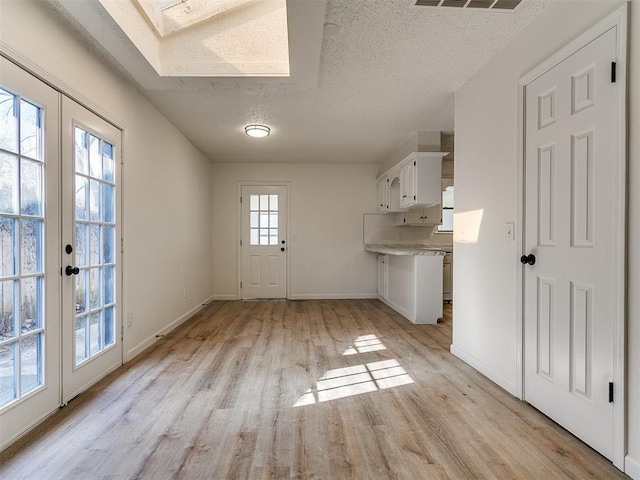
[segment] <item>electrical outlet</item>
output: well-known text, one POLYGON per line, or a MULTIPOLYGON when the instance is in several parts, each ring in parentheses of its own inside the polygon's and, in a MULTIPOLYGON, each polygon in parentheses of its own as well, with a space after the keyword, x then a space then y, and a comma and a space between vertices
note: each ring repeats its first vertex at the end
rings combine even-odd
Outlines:
POLYGON ((134 313, 132 312, 128 312, 127 317, 127 327, 130 328, 133 326, 134 318, 134 313))

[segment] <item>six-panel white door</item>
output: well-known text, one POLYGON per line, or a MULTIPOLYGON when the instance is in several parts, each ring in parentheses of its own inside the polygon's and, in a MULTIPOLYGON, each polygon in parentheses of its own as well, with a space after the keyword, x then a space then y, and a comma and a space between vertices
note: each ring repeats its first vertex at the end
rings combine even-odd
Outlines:
POLYGON ((241 299, 287 298, 287 217, 286 213, 287 199, 287 186, 242 185, 241 191, 241 299))
POLYGON ((609 383, 613 378, 614 343, 612 314, 615 310, 616 258, 616 235, 615 220, 618 216, 617 163, 614 159, 616 111, 616 84, 611 82, 611 63, 616 57, 616 32, 613 28, 526 86, 525 155, 525 253, 535 255, 535 265, 524 265, 525 400, 609 458, 613 455, 613 409, 609 399, 609 383))

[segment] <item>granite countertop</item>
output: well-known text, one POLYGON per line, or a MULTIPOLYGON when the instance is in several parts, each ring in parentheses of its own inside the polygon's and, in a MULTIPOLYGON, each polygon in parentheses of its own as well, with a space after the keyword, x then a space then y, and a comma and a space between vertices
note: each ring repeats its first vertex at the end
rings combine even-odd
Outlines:
POLYGON ((443 256, 447 254, 449 249, 445 247, 438 247, 422 245, 412 245, 390 244, 365 244, 364 250, 375 253, 398 255, 408 255, 412 256, 416 255, 431 256, 443 256))

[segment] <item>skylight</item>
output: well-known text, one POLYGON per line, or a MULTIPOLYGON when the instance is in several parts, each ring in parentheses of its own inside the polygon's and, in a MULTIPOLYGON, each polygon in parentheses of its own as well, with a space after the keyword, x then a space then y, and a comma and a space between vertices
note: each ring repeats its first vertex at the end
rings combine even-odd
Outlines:
POLYGON ((156 0, 156 2, 159 8, 162 9, 166 8, 173 5, 181 2, 181 0, 156 0))
POLYGON ((98 0, 160 76, 235 77, 286 77, 290 75, 286 0, 123 0, 116 2, 112 0, 98 0))

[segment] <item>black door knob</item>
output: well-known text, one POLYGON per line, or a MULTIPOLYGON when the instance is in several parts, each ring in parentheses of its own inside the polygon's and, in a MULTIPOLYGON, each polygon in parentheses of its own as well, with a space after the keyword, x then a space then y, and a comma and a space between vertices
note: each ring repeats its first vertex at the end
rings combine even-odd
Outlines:
POLYGON ((535 255, 531 254, 527 255, 525 255, 521 256, 520 260, 522 264, 534 265, 536 263, 536 259, 535 255))
POLYGON ((283 247, 281 247, 281 251, 284 252, 285 250, 285 248, 283 247))
POLYGON ((65 274, 68 276, 74 275, 78 275, 80 270, 78 267, 67 266, 65 269, 65 274))

